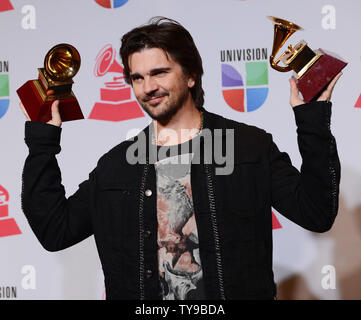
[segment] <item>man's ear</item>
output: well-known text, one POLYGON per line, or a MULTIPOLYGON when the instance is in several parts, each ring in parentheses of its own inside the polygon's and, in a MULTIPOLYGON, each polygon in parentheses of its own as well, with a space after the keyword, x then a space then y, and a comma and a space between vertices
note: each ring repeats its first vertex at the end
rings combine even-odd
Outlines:
POLYGON ((191 76, 188 78, 188 86, 189 88, 193 88, 195 84, 195 77, 191 76))

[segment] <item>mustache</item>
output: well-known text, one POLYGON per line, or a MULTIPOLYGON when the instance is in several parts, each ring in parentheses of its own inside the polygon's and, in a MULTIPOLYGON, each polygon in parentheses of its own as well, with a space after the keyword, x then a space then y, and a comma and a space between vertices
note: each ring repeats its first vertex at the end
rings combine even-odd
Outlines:
POLYGON ((156 92, 151 94, 150 94, 143 98, 142 100, 143 102, 147 102, 151 100, 152 99, 161 97, 166 96, 170 95, 169 94, 168 92, 156 92))

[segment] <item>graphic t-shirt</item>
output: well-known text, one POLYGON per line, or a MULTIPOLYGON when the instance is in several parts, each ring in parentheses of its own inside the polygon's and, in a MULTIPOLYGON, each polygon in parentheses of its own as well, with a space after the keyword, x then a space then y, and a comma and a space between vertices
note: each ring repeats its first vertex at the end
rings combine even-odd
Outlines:
POLYGON ((157 146, 158 154, 158 161, 155 163, 157 187, 157 207, 158 229, 158 258, 159 274, 161 293, 163 300, 182 300, 205 299, 202 266, 199 251, 199 245, 197 227, 194 212, 190 179, 191 163, 193 157, 192 148, 194 140, 200 138, 198 136, 182 144, 171 146, 157 146))

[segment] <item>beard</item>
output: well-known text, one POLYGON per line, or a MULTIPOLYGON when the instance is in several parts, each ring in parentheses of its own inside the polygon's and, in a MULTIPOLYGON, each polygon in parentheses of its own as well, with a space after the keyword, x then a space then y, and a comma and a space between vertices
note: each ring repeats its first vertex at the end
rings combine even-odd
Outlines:
POLYGON ((169 93, 165 91, 163 92, 155 92, 154 94, 146 96, 145 98, 138 99, 138 101, 142 107, 145 112, 154 120, 159 121, 165 121, 171 118, 176 114, 179 109, 181 109, 187 99, 189 94, 190 94, 188 88, 186 88, 177 96, 172 98, 169 93), (162 97, 168 97, 167 101, 161 101, 155 104, 149 104, 148 101, 153 98, 162 97), (159 111, 160 107, 163 110, 159 111))

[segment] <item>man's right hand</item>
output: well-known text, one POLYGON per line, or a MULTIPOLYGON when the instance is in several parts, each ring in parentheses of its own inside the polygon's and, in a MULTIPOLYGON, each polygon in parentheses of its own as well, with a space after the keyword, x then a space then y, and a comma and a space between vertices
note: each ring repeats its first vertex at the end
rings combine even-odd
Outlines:
MULTIPOLYGON (((52 117, 53 118, 46 123, 49 124, 56 126, 61 127, 62 123, 62 122, 59 111, 59 100, 55 100, 52 104, 51 109, 52 117)), ((23 112, 27 119, 27 120, 31 121, 31 120, 22 102, 20 102, 20 106, 23 112)), ((47 95, 49 95, 53 94, 53 91, 51 90, 47 92, 47 95)))

